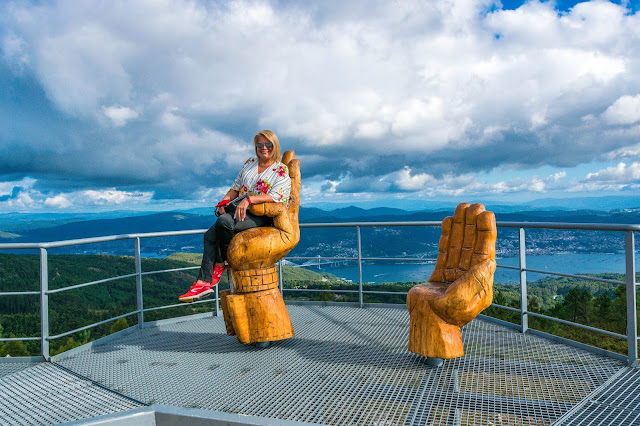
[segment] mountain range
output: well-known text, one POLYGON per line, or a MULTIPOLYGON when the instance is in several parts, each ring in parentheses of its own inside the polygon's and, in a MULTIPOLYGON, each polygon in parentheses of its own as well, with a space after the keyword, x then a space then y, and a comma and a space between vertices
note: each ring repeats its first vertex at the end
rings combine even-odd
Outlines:
MULTIPOLYGON (((123 212, 116 213, 114 217, 103 217, 99 214, 82 215, 76 214, 10 214, 0 215, 0 243, 48 242, 111 235, 201 229, 206 229, 214 223, 215 218, 210 209, 195 209, 187 212, 135 213, 128 216, 123 212)), ((299 215, 300 223, 369 222, 439 221, 452 214, 453 208, 429 211, 408 211, 403 209, 386 207, 367 209, 350 206, 329 211, 311 207, 301 207, 299 215)), ((402 227, 398 228, 363 228, 363 249, 372 254, 410 253, 423 255, 437 250, 437 241, 440 231, 439 227, 402 227)), ((504 222, 614 223, 625 224, 640 224, 640 208, 630 208, 622 210, 527 210, 511 212, 496 212, 497 223, 504 222)), ((541 230, 531 230, 527 244, 543 253, 550 240, 555 242, 557 249, 578 252, 592 250, 618 251, 620 233, 615 234, 600 232, 597 238, 586 231, 570 238, 556 232, 541 230)), ((292 254, 303 256, 331 255, 338 252, 350 254, 355 244, 353 228, 335 228, 331 229, 307 229, 303 231, 303 238, 292 254)), ((165 255, 178 251, 198 251, 203 237, 199 235, 144 240, 144 250, 152 255, 165 255)), ((86 253, 132 254, 132 241, 119 241, 109 243, 75 246, 63 252, 86 253)), ((499 248, 506 252, 512 250, 517 237, 514 229, 500 228, 499 248)))

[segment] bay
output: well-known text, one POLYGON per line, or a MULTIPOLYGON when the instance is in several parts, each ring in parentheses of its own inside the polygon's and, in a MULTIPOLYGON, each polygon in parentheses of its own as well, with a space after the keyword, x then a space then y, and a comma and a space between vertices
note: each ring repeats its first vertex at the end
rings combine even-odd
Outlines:
MULTIPOLYGON (((528 255, 526 259, 527 268, 557 273, 570 274, 625 273, 625 253, 595 253, 591 254, 575 253, 563 253, 548 255, 528 255)), ((411 282, 422 282, 428 280, 435 267, 435 262, 403 262, 380 261, 376 262, 363 262, 362 272, 364 283, 411 282)), ((347 264, 331 266, 327 264, 302 266, 305 268, 317 272, 326 272, 343 279, 358 283, 358 267, 354 261, 347 264)), ((493 280, 498 283, 515 284, 519 283, 519 271, 502 268, 501 266, 517 267, 519 263, 518 257, 506 257, 496 259, 498 266, 493 280)), ((553 275, 527 272, 527 281, 535 281, 545 277, 553 277, 553 275)))

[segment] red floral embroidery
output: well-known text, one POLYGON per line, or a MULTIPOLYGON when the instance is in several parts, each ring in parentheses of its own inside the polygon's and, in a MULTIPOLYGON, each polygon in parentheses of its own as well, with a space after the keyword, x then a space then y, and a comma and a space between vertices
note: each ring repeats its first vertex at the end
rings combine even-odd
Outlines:
POLYGON ((278 174, 280 177, 284 177, 285 175, 285 168, 284 166, 280 166, 280 168, 278 170, 278 174))
POLYGON ((270 187, 269 183, 264 180, 261 179, 257 181, 255 185, 256 190, 262 193, 262 194, 266 194, 268 191, 270 187))

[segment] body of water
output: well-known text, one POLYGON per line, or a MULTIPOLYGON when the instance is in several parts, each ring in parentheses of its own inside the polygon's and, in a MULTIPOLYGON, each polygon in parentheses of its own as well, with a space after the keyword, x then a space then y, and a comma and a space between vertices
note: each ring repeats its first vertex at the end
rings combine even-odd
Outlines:
MULTIPOLYGON (((528 268, 539 270, 568 274, 611 273, 625 273, 625 253, 615 254, 583 254, 567 253, 565 254, 543 255, 528 255, 526 259, 528 268)), ((386 261, 382 262, 364 262, 362 268, 364 283, 400 282, 418 282, 427 281, 434 269, 435 262, 422 263, 404 262, 402 263, 386 261)), ((304 268, 317 272, 327 272, 341 278, 358 283, 358 267, 354 261, 349 264, 333 266, 325 265, 315 266, 311 265, 304 268)), ((519 271, 502 268, 498 267, 493 281, 501 283, 519 283, 519 271)), ((517 257, 497 258, 498 265, 518 267, 519 262, 517 257)), ((535 281, 545 277, 554 277, 552 275, 527 272, 527 281, 535 281)))

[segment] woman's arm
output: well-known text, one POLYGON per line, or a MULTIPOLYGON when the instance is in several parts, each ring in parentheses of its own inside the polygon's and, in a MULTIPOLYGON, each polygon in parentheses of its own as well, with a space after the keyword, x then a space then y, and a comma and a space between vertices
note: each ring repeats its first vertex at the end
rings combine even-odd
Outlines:
POLYGON ((270 194, 264 194, 262 195, 256 195, 248 196, 240 202, 236 209, 234 217, 242 221, 246 218, 246 212, 250 204, 257 204, 270 202, 274 201, 270 194))
POLYGON ((232 200, 238 197, 240 192, 234 189, 229 189, 229 190, 225 196, 224 195, 223 200, 227 199, 232 200))

